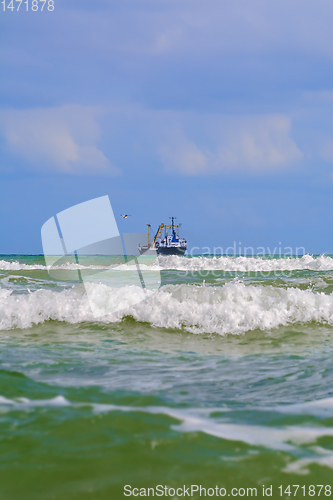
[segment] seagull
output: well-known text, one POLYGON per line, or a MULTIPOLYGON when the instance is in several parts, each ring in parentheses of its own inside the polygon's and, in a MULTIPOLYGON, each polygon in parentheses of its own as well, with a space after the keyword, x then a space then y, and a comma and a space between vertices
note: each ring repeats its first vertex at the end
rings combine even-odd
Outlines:
POLYGON ((132 215, 125 215, 121 214, 121 217, 125 219, 129 217, 130 216, 132 215))

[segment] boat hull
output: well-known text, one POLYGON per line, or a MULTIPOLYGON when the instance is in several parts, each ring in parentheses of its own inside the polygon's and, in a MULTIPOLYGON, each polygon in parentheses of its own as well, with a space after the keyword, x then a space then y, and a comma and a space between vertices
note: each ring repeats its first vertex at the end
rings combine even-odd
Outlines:
POLYGON ((185 253, 186 252, 186 248, 184 247, 159 247, 157 250, 157 254, 160 255, 174 255, 183 256, 185 253))

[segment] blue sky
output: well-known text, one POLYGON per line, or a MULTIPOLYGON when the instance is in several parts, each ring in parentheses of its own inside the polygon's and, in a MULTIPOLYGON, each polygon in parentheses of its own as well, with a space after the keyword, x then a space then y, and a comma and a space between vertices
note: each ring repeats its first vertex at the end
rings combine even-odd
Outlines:
POLYGON ((115 1, 55 0, 55 11, 0 11, 0 174, 1 184, 0 253, 42 253, 40 227, 50 216, 73 205, 98 196, 109 195, 121 231, 144 231, 149 221, 154 227, 176 214, 190 245, 229 247, 235 241, 252 247, 302 246, 310 253, 333 253, 333 41, 333 2, 329 0, 121 0, 115 1), (118 220, 123 212, 133 214, 127 221, 118 220))

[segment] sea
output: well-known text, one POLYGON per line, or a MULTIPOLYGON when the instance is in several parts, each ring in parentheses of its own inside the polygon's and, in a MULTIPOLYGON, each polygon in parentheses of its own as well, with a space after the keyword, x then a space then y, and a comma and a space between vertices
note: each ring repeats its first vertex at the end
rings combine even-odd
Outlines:
POLYGON ((137 270, 138 262, 128 261, 114 268, 105 256, 87 256, 85 260, 64 262, 50 270, 41 255, 1 255, 0 260, 0 500, 108 500, 141 497, 182 499, 189 498, 253 497, 290 498, 331 497, 333 485, 333 255, 275 256, 166 256, 139 263, 142 275, 160 276, 157 284, 144 288, 127 278, 137 270), (94 272, 95 278, 87 285, 81 275, 94 272), (108 282, 98 280, 111 269, 108 282), (116 287, 112 286, 112 276, 116 274, 116 287))

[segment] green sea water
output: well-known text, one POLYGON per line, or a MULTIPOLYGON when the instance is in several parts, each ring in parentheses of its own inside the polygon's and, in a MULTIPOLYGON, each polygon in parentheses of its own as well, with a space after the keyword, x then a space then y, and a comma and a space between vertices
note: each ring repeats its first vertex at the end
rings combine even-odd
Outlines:
MULTIPOLYGON (((107 291, 109 301, 121 298, 124 308, 114 314, 93 317, 84 287, 78 280, 75 261, 49 275, 42 256, 0 256, 0 499, 30 500, 41 499, 90 500, 123 499, 126 485, 142 496, 149 488, 166 487, 164 498, 187 498, 179 493, 194 485, 193 498, 204 498, 194 486, 215 489, 214 498, 220 498, 215 487, 227 496, 247 496, 246 488, 256 488, 258 497, 263 498, 263 486, 272 490, 272 498, 289 498, 287 485, 300 485, 295 498, 329 497, 333 481, 333 256, 306 256, 302 258, 224 257, 168 257, 147 266, 146 273, 160 271, 161 287, 140 303, 130 305, 139 291, 125 283, 130 270, 120 269, 125 285, 107 291)), ((101 257, 89 256, 82 267, 106 269, 108 262, 101 257)), ((107 292, 96 282, 96 301, 103 301, 107 292)))

